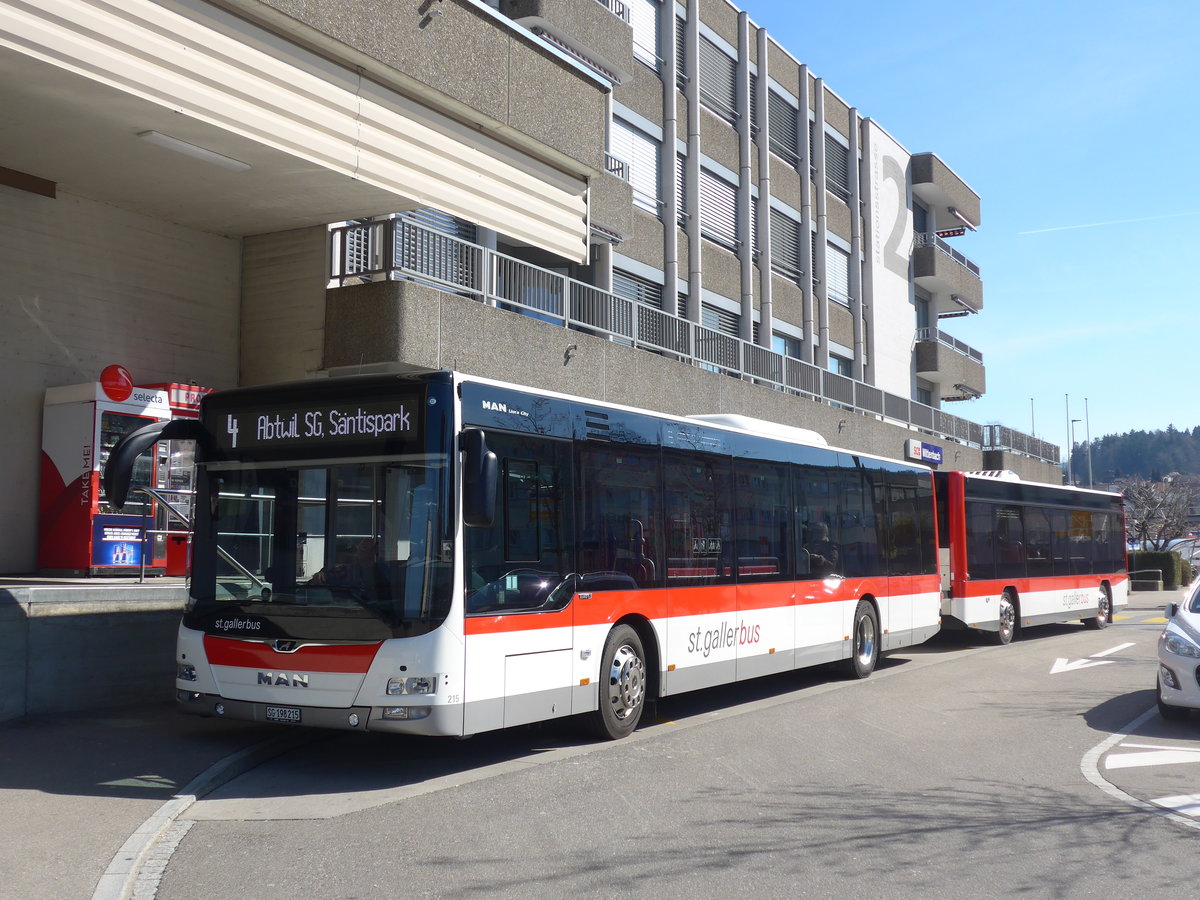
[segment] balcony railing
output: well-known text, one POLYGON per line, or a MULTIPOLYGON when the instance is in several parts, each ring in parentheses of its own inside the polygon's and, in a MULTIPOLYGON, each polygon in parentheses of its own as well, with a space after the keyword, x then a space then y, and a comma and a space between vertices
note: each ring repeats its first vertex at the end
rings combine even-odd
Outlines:
POLYGON ((615 156, 610 153, 606 153, 605 158, 606 171, 610 174, 626 182, 630 181, 630 164, 626 161, 615 156))
POLYGON ((917 328, 916 340, 921 341, 933 341, 948 347, 965 356, 982 364, 983 356, 981 352, 961 341, 934 327, 917 328))
POLYGON ((629 10, 625 3, 620 0, 598 0, 599 3, 610 11, 624 22, 629 23, 631 19, 629 10))
MULTIPOLYGON (((913 429, 986 450, 984 426, 746 341, 677 316, 423 226, 401 215, 331 228, 331 287, 394 279, 411 280, 568 328, 580 331, 833 406, 892 421, 913 429)), ((1005 428, 995 440, 1005 439, 1008 449, 1057 464, 1059 449, 1005 428)))
POLYGON ((950 246, 946 241, 934 233, 914 233, 913 249, 929 246, 934 246, 943 254, 956 262, 972 273, 979 279, 980 271, 977 265, 964 255, 950 246))
POLYGON ((1057 464, 1059 460, 1059 447, 1031 436, 1000 425, 986 425, 984 429, 984 450, 1006 450, 1057 464))

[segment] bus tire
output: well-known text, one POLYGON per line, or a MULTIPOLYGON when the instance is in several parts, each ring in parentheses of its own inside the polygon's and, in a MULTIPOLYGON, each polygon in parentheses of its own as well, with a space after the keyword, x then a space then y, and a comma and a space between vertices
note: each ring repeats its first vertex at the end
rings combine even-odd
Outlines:
POLYGON ((1171 721, 1182 721, 1188 718, 1190 710, 1185 707, 1181 707, 1165 703, 1161 697, 1161 682, 1156 682, 1156 697, 1158 710, 1160 715, 1164 720, 1171 721))
POLYGON ((626 737, 636 729, 645 708, 647 677, 644 651, 640 637, 634 629, 627 625, 619 625, 611 630, 605 642, 600 671, 599 696, 599 707, 593 715, 591 722, 593 732, 602 739, 615 740, 626 737))
POLYGON ((860 600, 857 605, 852 625, 852 656, 846 661, 845 670, 851 677, 860 679, 868 677, 874 670, 879 658, 879 638, 880 634, 878 616, 872 603, 866 600, 860 600))
POLYGON ((1097 616, 1083 619, 1085 626, 1090 629, 1099 630, 1104 628, 1111 623, 1113 611, 1111 598, 1106 588, 1100 587, 1100 597, 1097 616))
POLYGON ((1015 601, 1009 590, 1004 590, 999 601, 998 616, 998 629, 996 633, 996 642, 1000 645, 1006 645, 1012 642, 1016 634, 1017 622, 1017 610, 1015 601))

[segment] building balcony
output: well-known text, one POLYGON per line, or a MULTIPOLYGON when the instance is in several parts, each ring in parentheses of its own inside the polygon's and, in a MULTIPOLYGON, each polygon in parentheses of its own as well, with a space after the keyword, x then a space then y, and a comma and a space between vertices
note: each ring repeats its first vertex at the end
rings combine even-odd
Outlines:
POLYGON ((503 0, 500 7, 503 13, 595 72, 618 84, 631 78, 634 71, 633 43, 629 9, 621 0, 503 0))
POLYGON ((935 328, 918 328, 915 355, 916 374, 922 378, 940 385, 943 398, 968 399, 982 395, 986 389, 985 371, 981 352, 935 328))
POLYGON ((978 266, 935 234, 919 234, 914 235, 913 260, 914 282, 930 294, 934 302, 934 311, 938 318, 979 312, 983 306, 983 286, 978 266))
MULTIPOLYGON (((339 312, 328 314, 325 367, 335 369, 397 362, 436 367, 445 362, 431 353, 449 353, 463 366, 471 353, 510 358, 513 369, 534 379, 531 359, 537 359, 560 377, 577 346, 573 343, 563 355, 560 339, 546 340, 555 327, 639 350, 702 370, 754 383, 788 394, 974 447, 983 447, 983 426, 940 410, 774 351, 649 305, 426 227, 402 215, 331 228, 330 308, 339 312), (493 318, 487 307, 519 314, 537 327, 537 338, 510 333, 514 318, 493 318), (437 295, 456 302, 457 315, 467 317, 437 334, 432 329, 447 328, 437 295), (548 344, 540 354, 520 347, 530 339, 548 344), (448 350, 446 342, 463 341, 448 350)), ((961 383, 983 393, 982 356, 964 345, 946 344, 935 333, 931 343, 936 362, 936 383, 961 383), (961 365, 962 375, 942 376, 956 365, 961 365)))
POLYGON ((935 154, 926 152, 913 155, 911 159, 912 192, 935 217, 937 231, 960 228, 975 230, 980 224, 980 200, 977 194, 943 162, 935 154))

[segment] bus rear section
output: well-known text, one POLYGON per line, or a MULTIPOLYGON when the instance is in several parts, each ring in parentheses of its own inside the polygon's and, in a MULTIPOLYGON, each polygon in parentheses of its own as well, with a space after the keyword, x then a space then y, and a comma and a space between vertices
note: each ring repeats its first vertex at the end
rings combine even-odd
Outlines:
POLYGON ((1009 643, 1021 627, 1081 620, 1090 628, 1103 628, 1112 621, 1115 610, 1128 602, 1128 575, 1126 562, 1123 497, 1117 493, 1025 482, 1009 472, 981 473, 947 472, 935 474, 940 523, 939 546, 943 585, 942 614, 946 626, 976 629, 993 634, 999 643, 1009 643))

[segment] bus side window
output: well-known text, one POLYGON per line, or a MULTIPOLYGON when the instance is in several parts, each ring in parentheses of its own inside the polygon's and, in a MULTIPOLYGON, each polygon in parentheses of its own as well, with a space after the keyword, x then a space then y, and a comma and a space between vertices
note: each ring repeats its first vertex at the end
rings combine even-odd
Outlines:
POLYGON ((490 526, 465 528, 466 613, 542 612, 561 608, 571 600, 574 570, 572 497, 569 444, 538 437, 489 432, 487 439, 489 448, 501 459, 497 511, 490 526))

